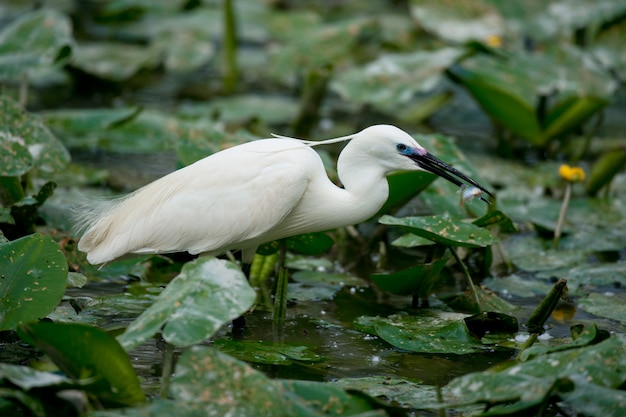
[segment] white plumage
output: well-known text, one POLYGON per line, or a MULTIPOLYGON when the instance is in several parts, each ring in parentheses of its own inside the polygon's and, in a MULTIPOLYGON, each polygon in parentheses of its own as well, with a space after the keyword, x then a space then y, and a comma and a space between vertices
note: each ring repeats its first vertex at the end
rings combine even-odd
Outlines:
POLYGON ((150 254, 187 251, 192 254, 219 254, 229 250, 242 249, 244 262, 250 262, 259 244, 302 233, 329 230, 361 222, 371 217, 382 207, 388 196, 387 173, 403 170, 427 170, 438 174, 460 185, 461 181, 449 176, 450 172, 491 195, 478 184, 430 155, 407 133, 393 126, 376 125, 350 136, 319 142, 309 142, 283 137, 259 140, 236 146, 217 153, 159 179, 127 196, 115 200, 88 202, 77 208, 77 227, 84 232, 78 248, 87 253, 87 260, 94 264, 105 263, 129 253, 150 254), (350 140, 338 158, 337 168, 343 189, 329 181, 321 160, 311 145, 350 140))

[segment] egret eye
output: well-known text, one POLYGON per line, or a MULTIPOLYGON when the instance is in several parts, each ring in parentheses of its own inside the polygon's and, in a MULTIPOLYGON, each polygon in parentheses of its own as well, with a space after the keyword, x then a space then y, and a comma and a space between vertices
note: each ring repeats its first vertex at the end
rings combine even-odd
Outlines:
POLYGON ((402 153, 406 152, 408 150, 408 146, 402 143, 400 143, 396 145, 397 152, 398 151, 402 153))

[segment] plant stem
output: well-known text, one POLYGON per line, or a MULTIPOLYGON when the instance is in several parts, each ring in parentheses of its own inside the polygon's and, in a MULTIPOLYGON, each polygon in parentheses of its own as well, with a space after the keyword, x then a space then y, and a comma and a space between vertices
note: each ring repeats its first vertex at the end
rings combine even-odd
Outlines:
POLYGON ((323 66, 323 67, 312 69, 307 75, 302 94, 299 112, 293 124, 293 133, 298 137, 309 137, 313 129, 316 125, 319 119, 319 110, 326 94, 328 84, 332 75, 332 68, 329 66, 323 66))
POLYGON ((571 196, 571 183, 567 181, 566 185, 565 192, 557 223, 554 234, 553 248, 557 249, 561 234, 563 225, 571 196))
POLYGON ((456 251, 453 247, 449 247, 452 254, 461 267, 467 280, 467 283, 469 287, 475 302, 478 314, 483 313, 480 303, 477 291, 474 285, 469 271, 463 261, 461 260, 456 251))

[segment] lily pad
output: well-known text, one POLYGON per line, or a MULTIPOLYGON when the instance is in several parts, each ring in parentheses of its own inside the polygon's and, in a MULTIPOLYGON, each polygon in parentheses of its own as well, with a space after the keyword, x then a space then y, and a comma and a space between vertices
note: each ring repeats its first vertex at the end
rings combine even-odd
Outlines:
POLYGON ((433 386, 419 384, 413 381, 404 379, 385 376, 364 376, 366 377, 344 378, 328 383, 343 389, 358 390, 364 392, 373 397, 380 398, 389 403, 394 404, 398 404, 404 407, 416 409, 421 409, 424 403, 432 403, 436 402, 437 394, 437 388, 433 386))
POLYGON ((233 356, 241 360, 249 362, 276 365, 290 365, 296 362, 312 363, 324 361, 325 358, 315 353, 305 346, 297 346, 280 343, 281 344, 263 342, 236 340, 219 339, 214 341, 213 345, 222 352, 233 356))
POLYGON ((134 45, 130 44, 109 42, 100 42, 96 43, 82 43, 77 46, 72 62, 73 66, 87 73, 99 78, 116 82, 126 81, 143 69, 152 69, 158 64, 160 57, 160 51, 158 48, 134 45))
POLYGON ((394 346, 408 351, 424 353, 450 353, 460 355, 474 353, 487 349, 479 341, 471 336, 463 320, 467 316, 458 313, 428 312, 419 316, 399 315, 393 315, 386 318, 380 317, 359 317, 354 324, 358 330, 379 336, 382 339, 394 346))
POLYGON ((602 264, 587 264, 578 266, 571 269, 567 272, 568 286, 573 290, 580 288, 589 288, 607 286, 607 287, 618 286, 626 286, 626 261, 602 264))
POLYGON ((577 304, 583 310, 596 316, 608 318, 626 324, 626 312, 623 307, 626 301, 626 294, 622 293, 618 294, 610 293, 590 293, 588 296, 578 299, 577 304))
POLYGON ((184 265, 180 274, 170 282, 165 290, 160 294, 155 303, 137 318, 118 339, 124 348, 129 350, 139 345, 160 331, 167 342, 177 346, 189 346, 200 342, 210 337, 225 324, 245 313, 256 301, 256 293, 249 285, 240 269, 233 263, 208 257, 198 259, 184 265))
MULTIPOLYGON (((510 275, 512 276, 493 278, 488 278, 483 281, 483 284, 488 288, 499 293, 501 297, 506 298, 514 297, 527 298, 538 296, 543 296, 549 292, 552 286, 546 282, 531 278, 518 275, 510 275)), ((568 287, 571 283, 569 276, 568 278, 568 287)))
POLYGON ((441 81, 444 71, 454 62, 463 55, 464 51, 458 48, 448 47, 430 51, 421 51, 404 54, 395 54, 381 55, 374 61, 362 67, 351 69, 341 73, 337 79, 331 84, 331 88, 335 91, 346 101, 372 105, 384 111, 397 112, 398 107, 405 107, 414 100, 418 94, 432 92, 441 81))
POLYGON ((504 21, 496 9, 488 1, 476 0, 459 3, 452 1, 443 1, 432 0, 428 1, 418 0, 411 0, 410 5, 411 14, 421 27, 428 31, 445 40, 458 43, 465 43, 473 40, 483 41, 492 36, 501 36, 504 31, 504 21))
POLYGON ((487 230, 453 217, 446 215, 440 215, 417 217, 396 218, 385 214, 378 222, 386 225, 401 226, 412 233, 433 241, 437 243, 449 246, 478 247, 485 247, 497 243, 498 239, 487 230))

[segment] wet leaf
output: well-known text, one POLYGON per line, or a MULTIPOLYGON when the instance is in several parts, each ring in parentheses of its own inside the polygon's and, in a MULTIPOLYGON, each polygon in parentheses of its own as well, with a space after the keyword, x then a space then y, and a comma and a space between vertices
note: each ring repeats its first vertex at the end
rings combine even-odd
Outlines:
POLYGON ((219 339, 214 341, 213 345, 222 352, 248 362, 278 365, 291 365, 295 362, 299 362, 312 363, 324 361, 325 357, 318 355, 305 346, 296 346, 283 343, 278 344, 260 341, 259 342, 253 341, 219 339))
POLYGON ((428 385, 422 385, 405 379, 386 376, 364 376, 366 377, 344 378, 330 382, 330 383, 341 388, 362 391, 373 397, 381 398, 386 402, 394 404, 399 404, 403 407, 417 409, 421 409, 424 403, 435 403, 437 398, 436 387, 428 385))
POLYGON ((128 350, 134 348, 162 330, 163 339, 176 346, 189 346, 200 342, 210 337, 225 324, 245 313, 255 303, 256 293, 249 285, 240 269, 232 263, 218 259, 206 257, 185 264, 180 274, 171 281, 152 306, 139 316, 118 339, 124 348, 128 350))
POLYGON ((0 245, 0 330, 14 330, 18 324, 41 319, 54 310, 64 294, 67 282, 68 270, 66 260, 57 243, 49 237, 38 234, 34 234, 0 245))
POLYGON ((53 9, 41 9, 23 15, 6 26, 0 33, 0 79, 18 79, 24 72, 29 72, 42 66, 49 66, 67 59, 70 55, 74 46, 72 35, 72 28, 70 19, 66 16, 53 9))
POLYGON ((110 406, 118 406, 133 405, 145 402, 145 398, 134 370, 126 353, 113 337, 101 330, 93 327, 78 324, 43 322, 22 324, 18 329, 18 334, 24 340, 46 353, 67 376, 75 380, 93 378, 93 384, 89 386, 89 392, 94 395, 104 404, 110 406))
POLYGON ((388 225, 401 226, 406 230, 412 233, 440 244, 451 246, 478 247, 485 247, 498 242, 498 239, 492 235, 488 230, 460 220, 447 215, 442 215, 398 218, 386 215, 379 220, 380 223, 388 225))
POLYGON ((354 324, 358 330, 379 336, 383 340, 398 348, 413 352, 430 353, 451 353, 460 355, 478 352, 487 348, 471 336, 463 321, 465 315, 453 313, 433 312, 424 312, 419 316, 393 315, 386 318, 380 317, 359 317, 354 324))

